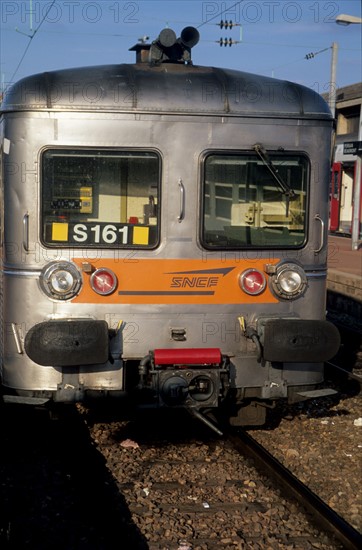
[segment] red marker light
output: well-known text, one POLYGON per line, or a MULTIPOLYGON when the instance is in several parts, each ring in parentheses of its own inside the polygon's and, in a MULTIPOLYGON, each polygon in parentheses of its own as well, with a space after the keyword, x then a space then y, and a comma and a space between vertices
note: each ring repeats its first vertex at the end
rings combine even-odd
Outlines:
POLYGON ((263 292, 266 286, 266 281, 265 277, 263 273, 255 269, 248 269, 241 274, 240 279, 240 285, 243 291, 250 295, 257 295, 263 292))
POLYGON ((108 295, 113 293, 117 285, 117 278, 115 274, 111 270, 104 268, 100 268, 93 272, 90 280, 91 288, 97 293, 101 295, 108 295))

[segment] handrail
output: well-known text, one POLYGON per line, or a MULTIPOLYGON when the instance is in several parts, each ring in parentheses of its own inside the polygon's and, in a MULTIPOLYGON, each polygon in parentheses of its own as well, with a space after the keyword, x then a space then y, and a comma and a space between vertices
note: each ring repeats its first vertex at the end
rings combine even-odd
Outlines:
POLYGON ((324 245, 324 229, 325 225, 324 221, 320 216, 319 214, 316 214, 314 217, 315 220, 320 222, 321 226, 320 240, 320 244, 319 248, 315 249, 313 253, 317 254, 323 249, 324 245))
POLYGON ((185 190, 184 185, 181 179, 179 179, 178 186, 179 186, 180 196, 180 209, 178 217, 177 216, 178 222, 182 222, 185 216, 185 190))

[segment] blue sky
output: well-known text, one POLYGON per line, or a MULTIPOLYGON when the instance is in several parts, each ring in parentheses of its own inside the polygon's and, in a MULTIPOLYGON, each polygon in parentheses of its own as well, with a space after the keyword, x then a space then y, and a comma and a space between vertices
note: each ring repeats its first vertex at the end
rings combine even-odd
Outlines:
POLYGON ((192 56, 194 64, 233 68, 301 83, 321 93, 328 90, 331 71, 331 46, 334 41, 338 44, 337 87, 362 81, 361 58, 361 43, 362 25, 339 26, 335 22, 335 16, 342 13, 361 17, 361 0, 328 1, 324 0, 275 0, 209 1, 97 0, 46 0, 0 0, 1 12, 1 34, 0 67, 2 88, 29 74, 76 66, 134 62, 134 53, 127 50, 146 34, 153 41, 165 26, 174 29, 178 37, 185 26, 194 25, 200 32, 200 43, 193 49, 192 56), (230 30, 220 29, 219 24, 221 19, 238 23, 230 30), (239 43, 225 47, 218 44, 219 38, 231 38, 239 43), (316 54, 311 60, 304 59, 309 52, 316 54))

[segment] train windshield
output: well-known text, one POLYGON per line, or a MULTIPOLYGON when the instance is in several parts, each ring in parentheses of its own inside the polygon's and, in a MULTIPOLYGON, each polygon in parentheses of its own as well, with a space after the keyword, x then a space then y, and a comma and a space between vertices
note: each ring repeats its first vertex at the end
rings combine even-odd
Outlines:
POLYGON ((160 159, 156 153, 145 151, 48 150, 43 154, 42 165, 42 240, 46 245, 67 246, 86 246, 152 248, 157 246, 159 238, 159 215, 158 211, 160 180, 160 159))
POLYGON ((304 244, 306 236, 306 209, 309 172, 309 162, 305 156, 285 153, 268 153, 268 161, 272 168, 256 153, 231 154, 211 153, 204 159, 202 242, 206 248, 225 248, 266 247, 274 248, 283 247, 299 247, 304 244), (286 182, 282 186, 278 181, 286 182))

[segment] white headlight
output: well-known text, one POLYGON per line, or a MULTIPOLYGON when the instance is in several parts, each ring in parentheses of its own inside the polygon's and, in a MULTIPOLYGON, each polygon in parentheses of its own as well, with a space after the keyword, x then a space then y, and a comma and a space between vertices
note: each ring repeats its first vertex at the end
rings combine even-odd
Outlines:
POLYGON ((302 283, 302 279, 300 274, 291 270, 287 270, 280 274, 279 283, 283 290, 288 293, 292 293, 297 292, 300 288, 302 283))
POLYGON ((53 288, 56 293, 61 294, 65 294, 69 293, 74 285, 74 279, 73 274, 63 269, 62 270, 58 270, 53 273, 52 274, 49 279, 49 283, 53 288))
POLYGON ((44 267, 40 276, 40 285, 42 289, 48 297, 58 300, 69 300, 78 294, 82 284, 82 278, 80 273, 75 265, 69 262, 63 261, 58 262, 54 261, 44 267))
POLYGON ((277 268, 276 272, 271 280, 273 288, 276 294, 282 298, 291 299, 298 297, 304 292, 307 282, 306 276, 303 269, 299 266, 295 264, 291 264, 283 264, 277 268))

